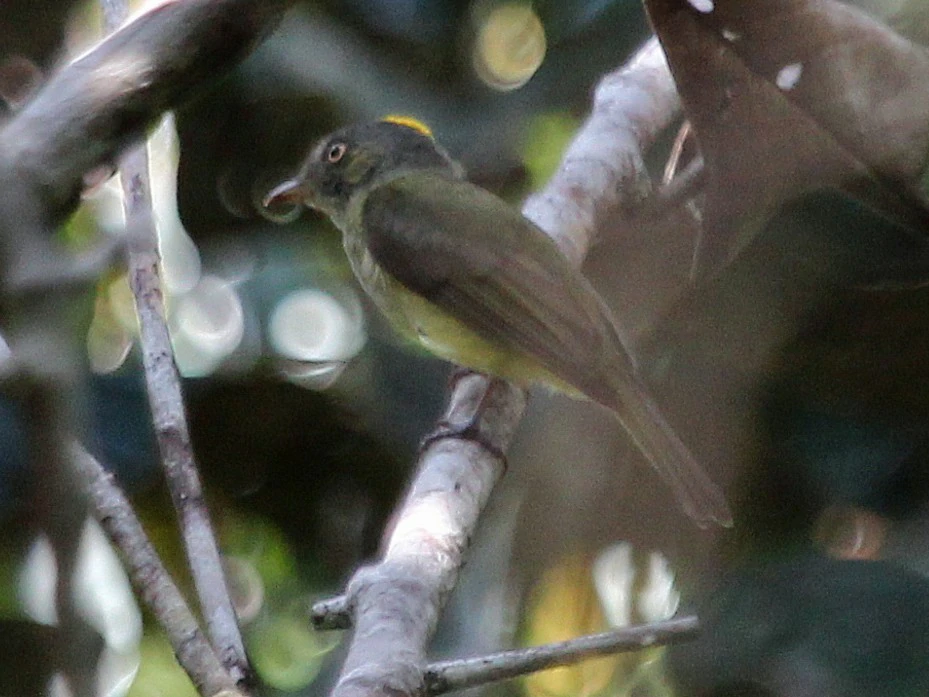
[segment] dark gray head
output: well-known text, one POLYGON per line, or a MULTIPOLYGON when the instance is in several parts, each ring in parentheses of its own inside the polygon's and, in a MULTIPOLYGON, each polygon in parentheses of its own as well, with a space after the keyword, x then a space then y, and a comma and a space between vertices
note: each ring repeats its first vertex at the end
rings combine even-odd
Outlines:
POLYGON ((281 184, 267 195, 264 205, 300 201, 329 215, 341 215, 345 210, 353 194, 364 189, 372 184, 414 169, 437 169, 458 176, 458 167, 435 141, 426 127, 412 119, 390 117, 384 120, 345 127, 323 138, 314 146, 296 177, 281 184))

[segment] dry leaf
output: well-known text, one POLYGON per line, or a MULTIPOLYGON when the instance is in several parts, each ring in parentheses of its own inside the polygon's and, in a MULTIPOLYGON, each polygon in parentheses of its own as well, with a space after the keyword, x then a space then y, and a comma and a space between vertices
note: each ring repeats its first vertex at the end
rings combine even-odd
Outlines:
POLYGON ((929 54, 861 12, 832 0, 726 0, 691 2, 684 0, 650 0, 645 4, 665 50, 686 110, 696 133, 707 168, 702 238, 695 261, 699 275, 714 275, 744 247, 774 211, 787 201, 811 190, 833 187, 849 192, 919 232, 921 238, 929 229, 929 209, 916 187, 929 155, 929 54))

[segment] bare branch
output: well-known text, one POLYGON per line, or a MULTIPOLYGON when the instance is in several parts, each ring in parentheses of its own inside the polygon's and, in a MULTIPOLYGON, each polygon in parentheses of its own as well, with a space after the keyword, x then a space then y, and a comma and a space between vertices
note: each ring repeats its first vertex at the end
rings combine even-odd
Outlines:
MULTIPOLYGON (((467 372, 457 381, 444 421, 476 425, 474 438, 438 438, 423 452, 411 490, 398 512, 382 561, 357 573, 348 586, 347 603, 355 624, 354 636, 333 696, 342 697, 381 695, 393 697, 418 694, 424 690, 425 648, 447 594, 456 583, 463 556, 491 490, 504 471, 502 457, 524 411, 525 394, 511 385, 467 372)), ((602 80, 596 92, 592 113, 568 149, 559 169, 545 190, 527 200, 522 212, 551 235, 572 262, 579 265, 589 246, 601 214, 619 205, 637 203, 648 180, 642 154, 674 117, 679 106, 674 85, 658 43, 653 39, 625 66, 602 80)))
MULTIPOLYGON (((159 272, 158 234, 154 219, 147 147, 144 143, 124 153, 119 162, 128 240, 128 272, 139 318, 143 363, 157 441, 173 502, 179 518, 182 538, 211 641, 225 667, 238 682, 250 676, 250 671, 214 532, 212 528, 193 454, 181 390, 180 379, 165 318, 162 287, 159 272)), ((119 0, 107 0, 103 6, 107 30, 113 30, 127 18, 128 4, 119 0)))
POLYGON ((129 239, 129 281, 135 300, 140 326, 140 342, 147 389, 157 443, 171 496, 176 511, 188 561, 210 638, 223 664, 237 680, 250 678, 250 670, 224 574, 219 550, 209 517, 194 456, 181 389, 180 375, 175 362, 164 310, 162 285, 158 269, 160 261, 152 206, 147 151, 142 145, 121 157, 120 171, 125 203, 127 232, 129 239))
POLYGON ((108 34, 113 32, 119 28, 128 18, 129 14, 129 5, 128 0, 99 0, 103 15, 105 32, 108 34))
MULTIPOLYGON (((232 67, 268 31, 292 2, 285 0, 190 0, 164 3, 116 32, 87 54, 61 69, 27 105, 0 130, 0 278, 7 292, 2 300, 15 310, 7 313, 12 348, 18 360, 33 360, 32 349, 41 346, 43 358, 61 339, 53 334, 71 330, 26 310, 36 304, 30 299, 55 295, 46 292, 68 277, 71 260, 60 253, 51 240, 51 230, 76 205, 84 174, 96 167, 112 163, 125 147, 140 138, 165 110, 183 102, 198 87, 215 80, 232 67)), ((148 376, 158 395, 153 404, 171 479, 185 481, 184 495, 192 501, 184 506, 183 523, 188 532, 188 549, 196 559, 209 558, 213 569, 219 569, 215 544, 211 544, 196 474, 183 466, 189 450, 185 424, 175 416, 184 413, 171 359, 156 353, 168 344, 166 337, 155 328, 158 344, 147 352, 154 372, 148 376)), ((221 573, 194 573, 203 594, 208 624, 228 663, 244 668, 244 651, 230 626, 231 610, 223 609, 221 573)), ((143 319, 143 333, 160 314, 160 289, 145 276, 154 273, 157 258, 136 256, 135 288, 142 291, 150 320, 143 319)), ((63 353, 41 361, 47 371, 65 370, 58 364, 75 363, 75 356, 63 353)))
POLYGON ((445 438, 434 441, 422 456, 417 477, 397 516, 382 560, 377 564, 360 570, 353 578, 347 591, 355 624, 354 642, 349 650, 335 695, 418 694, 422 686, 425 644, 433 632, 441 606, 452 589, 479 516, 497 479, 503 474, 504 463, 497 454, 508 446, 525 403, 525 394, 506 383, 467 372, 460 378, 444 418, 449 424, 473 423, 478 436, 476 441, 445 438))
POLYGON ((201 631, 193 614, 150 543, 129 502, 108 471, 79 444, 73 443, 71 450, 72 460, 90 498, 95 515, 111 540, 121 553, 126 563, 133 585, 165 631, 180 664, 202 695, 216 695, 227 689, 230 695, 240 695, 231 676, 223 667, 201 631))
POLYGON ((706 181, 706 172, 702 158, 698 157, 691 161, 666 184, 655 190, 636 213, 639 218, 660 218, 668 215, 681 206, 690 202, 703 191, 706 181))
MULTIPOLYGON (((187 0, 183 2, 167 2, 118 31, 87 54, 60 70, 0 131, 0 275, 5 331, 17 363, 42 375, 74 375, 79 355, 65 338, 75 329, 67 322, 57 321, 65 287, 89 281, 102 266, 75 276, 71 259, 60 252, 52 241, 52 229, 76 206, 84 174, 98 166, 110 164, 127 145, 139 139, 164 111, 185 101, 194 89, 215 80, 232 67, 272 26, 292 2, 288 0, 187 0)), ((195 624, 175 644, 180 656, 186 655, 197 629, 195 624)), ((232 684, 228 678, 203 678, 211 694, 232 684)), ((165 420, 162 424, 170 436, 173 424, 165 420)), ((67 396, 69 381, 58 386, 67 396)))
POLYGON ((643 625, 635 626, 550 644, 502 652, 475 658, 439 662, 428 665, 425 678, 427 695, 436 695, 512 678, 543 670, 572 664, 591 658, 623 652, 634 651, 693 638, 699 630, 697 617, 689 616, 643 625))
POLYGON ((571 143, 558 170, 546 187, 525 202, 522 212, 551 236, 574 264, 579 266, 588 251, 600 218, 608 211, 621 207, 630 208, 641 202, 651 190, 643 155, 655 139, 675 119, 680 107, 679 99, 663 53, 657 39, 651 38, 627 64, 602 79, 595 92, 592 112, 571 143))

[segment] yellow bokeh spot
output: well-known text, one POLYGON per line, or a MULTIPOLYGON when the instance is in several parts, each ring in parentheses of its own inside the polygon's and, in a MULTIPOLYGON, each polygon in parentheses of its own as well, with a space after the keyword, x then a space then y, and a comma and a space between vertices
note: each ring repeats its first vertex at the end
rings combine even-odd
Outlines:
MULTIPOLYGON (((569 640, 611 629, 610 621, 604 608, 604 593, 614 596, 614 601, 625 595, 628 601, 637 603, 649 600, 634 598, 641 593, 637 586, 645 579, 647 587, 654 584, 654 555, 646 555, 646 567, 636 565, 629 545, 625 545, 629 552, 624 559, 616 558, 615 552, 608 551, 614 558, 607 560, 613 568, 603 569, 602 553, 596 562, 584 554, 566 556, 545 572, 533 587, 529 600, 524 639, 529 646, 569 640), (605 579, 604 570, 611 572, 605 579)), ((535 673, 523 679, 523 690, 526 697, 628 697, 641 694, 663 697, 674 695, 665 676, 664 647, 654 647, 600 658, 592 658, 568 665, 535 673)), ((627 617, 622 626, 629 626, 627 617)), ((663 612, 661 618, 671 615, 663 612)))
POLYGON ((579 126, 579 121, 567 113, 561 112, 549 112, 536 115, 530 121, 523 140, 525 144, 523 158, 529 177, 529 185, 532 190, 540 189, 555 172, 561 161, 565 151, 579 126))
POLYGON ((474 69, 479 78, 492 88, 503 91, 511 90, 521 87, 532 77, 542 64, 546 53, 547 43, 544 26, 531 5, 525 2, 507 2, 496 6, 489 12, 477 20, 477 32, 472 54, 474 69))
MULTIPOLYGON (((533 589, 525 632, 526 643, 533 645, 567 640, 588 634, 608 630, 592 581, 589 559, 581 555, 568 557, 547 571, 533 589)), ((524 679, 525 693, 530 697, 585 697, 602 693, 609 685, 618 661, 616 657, 605 657, 535 673, 524 679)))
POLYGON ((411 116, 397 115, 388 115, 382 119, 382 122, 389 123, 409 128, 429 138, 433 138, 433 132, 425 123, 411 116))

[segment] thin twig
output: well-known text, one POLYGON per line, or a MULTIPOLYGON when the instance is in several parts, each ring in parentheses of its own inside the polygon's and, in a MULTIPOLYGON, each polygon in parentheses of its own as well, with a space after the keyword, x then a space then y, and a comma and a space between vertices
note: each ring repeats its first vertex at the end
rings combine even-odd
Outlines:
POLYGON ((692 133, 692 128, 690 122, 685 120, 681 125, 676 135, 664 169, 661 181, 662 185, 667 185, 676 176, 684 151, 685 146, 692 133))
POLYGON ((426 694, 432 696, 508 679, 551 668, 573 664, 590 658, 643 649, 693 638, 699 630, 697 617, 689 616, 643 625, 630 627, 555 643, 501 652, 474 658, 437 662, 429 665, 425 672, 426 694))
POLYGON ((321 601, 315 602, 312 606, 310 612, 310 618, 314 628, 319 631, 330 630, 342 630, 352 628, 352 618, 348 598, 344 595, 339 595, 321 601))
MULTIPOLYGON (((223 664, 237 681, 250 677, 250 670, 223 568, 221 557, 204 499, 189 434, 180 381, 165 317, 162 287, 159 272, 158 234, 154 219, 147 147, 144 143, 124 153, 119 161, 128 239, 128 272, 140 322, 140 339, 149 400, 159 449, 173 503, 177 512, 186 553, 210 639, 223 664)), ((128 4, 120 0, 106 0, 103 6, 107 31, 113 31, 127 19, 128 4)))
MULTIPOLYGON (((424 686, 425 648, 447 595, 456 583, 464 553, 476 529, 480 514, 504 468, 502 457, 523 414, 526 394, 506 383, 466 372, 456 383, 444 420, 476 425, 474 438, 442 438, 433 441, 421 456, 412 489, 399 509, 381 562, 359 571, 350 583, 345 596, 356 629, 334 692, 333 697, 401 697, 423 693, 424 686)), ((640 202, 649 186, 642 153, 676 115, 679 105, 674 84, 658 43, 653 38, 626 65, 602 80, 595 94, 593 112, 570 145, 558 171, 545 190, 527 200, 522 212, 551 236, 573 264, 581 264, 602 215, 620 205, 640 202)))
POLYGON ((701 193, 706 183, 706 171, 702 157, 697 157, 688 163, 671 181, 655 190, 636 213, 637 218, 661 218, 674 211, 679 207, 690 202, 701 193))
POLYGON ((171 497, 178 516, 181 533, 208 634, 224 665, 238 681, 249 678, 251 674, 222 566, 221 557, 204 498, 190 438, 179 375, 165 317, 156 230, 153 217, 147 152, 144 145, 125 154, 120 160, 120 173, 124 194, 128 240, 129 279, 139 319, 142 359, 156 438, 171 497))
POLYGON ((236 690, 235 682, 222 665, 201 631, 196 619, 149 541, 128 500, 115 482, 113 474, 109 472, 79 444, 74 443, 71 448, 72 461, 86 489, 96 517, 112 542, 116 545, 125 560, 132 583, 165 632, 180 664, 202 695, 214 695, 226 690, 229 697, 242 694, 236 690))

